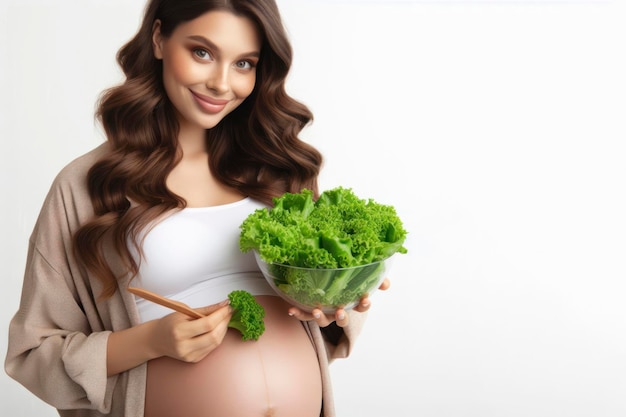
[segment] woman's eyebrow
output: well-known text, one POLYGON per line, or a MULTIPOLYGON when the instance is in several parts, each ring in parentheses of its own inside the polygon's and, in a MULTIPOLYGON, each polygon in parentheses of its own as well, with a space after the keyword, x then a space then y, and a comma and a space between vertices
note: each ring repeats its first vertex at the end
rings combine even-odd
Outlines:
MULTIPOLYGON (((219 47, 208 39, 202 36, 198 35, 192 35, 187 37, 188 39, 204 44, 208 48, 214 51, 219 54, 221 51, 219 47)), ((241 57, 249 57, 260 58, 260 51, 250 51, 252 52, 245 53, 238 55, 241 57)))

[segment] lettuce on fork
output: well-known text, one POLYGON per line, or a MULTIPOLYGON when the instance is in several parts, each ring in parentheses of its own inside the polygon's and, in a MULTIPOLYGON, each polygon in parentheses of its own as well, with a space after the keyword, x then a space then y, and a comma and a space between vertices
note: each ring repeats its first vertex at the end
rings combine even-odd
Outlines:
POLYGON ((384 268, 381 263, 354 270, 349 269, 326 274, 322 271, 311 273, 306 270, 289 268, 280 266, 292 266, 301 268, 328 269, 347 268, 368 265, 384 260, 396 253, 406 253, 407 249, 403 246, 407 233, 393 206, 380 204, 371 199, 367 200, 359 198, 348 188, 338 187, 324 192, 314 201, 312 191, 305 189, 300 193, 287 193, 275 199, 273 207, 268 209, 259 209, 249 215, 241 225, 240 248, 243 253, 254 249, 263 261, 276 266, 274 271, 275 283, 280 290, 306 304, 319 305, 344 305, 365 293, 378 278, 384 268))

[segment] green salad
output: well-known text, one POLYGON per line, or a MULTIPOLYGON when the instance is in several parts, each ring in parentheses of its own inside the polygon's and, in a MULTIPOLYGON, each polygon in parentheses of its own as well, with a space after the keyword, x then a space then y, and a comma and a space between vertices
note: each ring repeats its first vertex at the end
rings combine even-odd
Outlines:
POLYGON ((348 188, 338 187, 324 192, 314 201, 312 191, 306 189, 299 193, 287 193, 275 199, 273 207, 255 210, 242 223, 239 243, 242 253, 254 250, 263 261, 270 265, 275 286, 282 292, 307 305, 327 305, 342 306, 370 291, 373 285, 379 282, 384 269, 383 261, 397 253, 407 253, 404 243, 407 233, 394 207, 359 198, 348 188))

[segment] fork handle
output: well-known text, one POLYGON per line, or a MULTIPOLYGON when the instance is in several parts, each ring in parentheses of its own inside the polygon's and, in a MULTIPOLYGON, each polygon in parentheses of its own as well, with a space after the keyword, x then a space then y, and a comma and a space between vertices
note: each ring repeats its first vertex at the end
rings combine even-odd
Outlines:
POLYGON ((171 309, 176 311, 187 315, 193 318, 201 318, 205 316, 183 303, 178 301, 169 299, 147 290, 139 288, 133 287, 128 287, 127 290, 132 293, 138 296, 147 300, 171 309))

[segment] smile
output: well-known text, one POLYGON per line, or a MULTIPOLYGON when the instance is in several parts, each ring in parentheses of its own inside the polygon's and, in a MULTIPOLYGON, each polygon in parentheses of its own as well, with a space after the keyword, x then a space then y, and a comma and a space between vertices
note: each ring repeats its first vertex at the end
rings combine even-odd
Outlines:
POLYGON ((229 100, 220 100, 212 98, 207 96, 201 95, 190 90, 194 98, 200 107, 207 113, 211 114, 215 114, 221 112, 229 102, 229 100))

